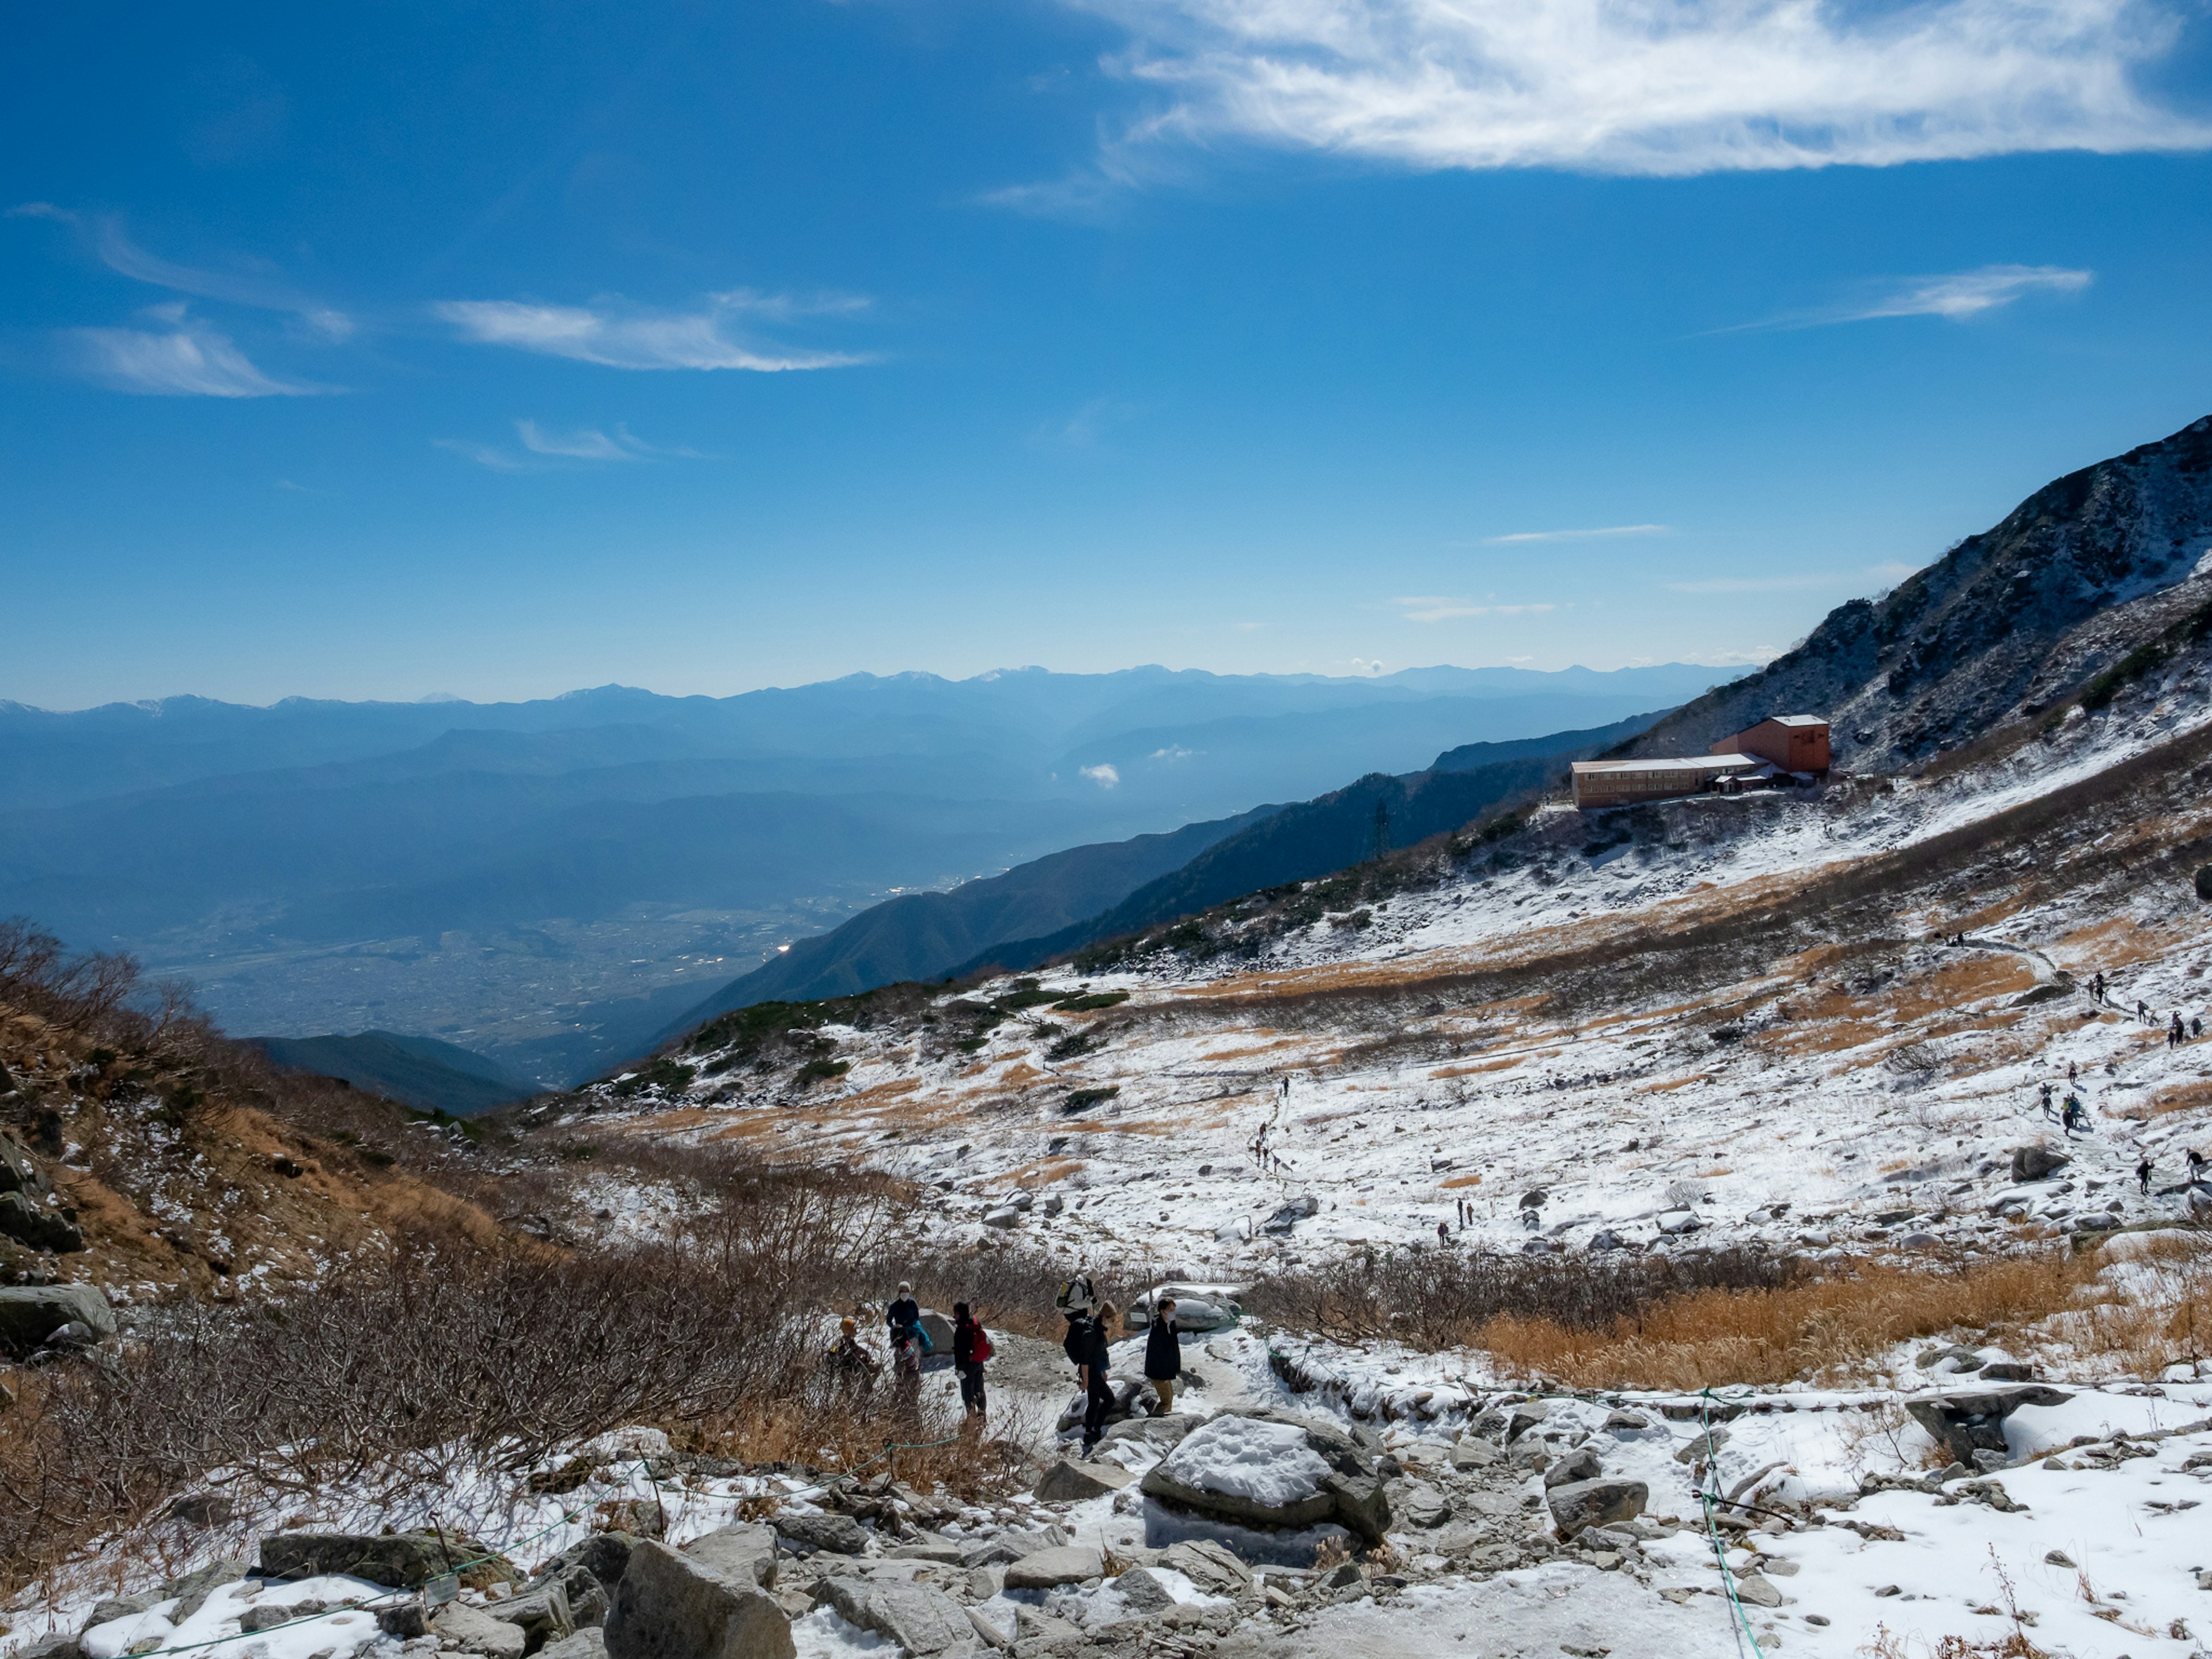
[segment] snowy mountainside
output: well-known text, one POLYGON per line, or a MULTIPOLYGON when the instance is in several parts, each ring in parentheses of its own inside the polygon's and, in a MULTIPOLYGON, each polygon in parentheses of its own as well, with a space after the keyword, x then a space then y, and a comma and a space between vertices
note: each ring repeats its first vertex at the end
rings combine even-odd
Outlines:
POLYGON ((1174 929, 1087 978, 1070 966, 960 991, 918 988, 759 1016, 781 1030, 708 1029, 688 1051, 547 1111, 541 1132, 644 1133, 743 1144, 772 1160, 861 1162, 928 1188, 939 1238, 1013 1229, 1101 1266, 1243 1276, 1350 1249, 1455 1239, 1576 1251, 1753 1238, 1811 1252, 1996 1248, 2028 1227, 2081 1229, 2186 1215, 2181 1155, 2212 1131, 2212 1046, 2164 1042, 2166 1014, 2210 1015, 2203 981, 2212 942, 2190 878, 2212 853, 2212 656, 2199 641, 2098 699, 1917 777, 1844 779, 1824 789, 1668 803, 1587 816, 1553 807, 1494 840, 1468 837, 1382 898, 1236 945, 1234 906, 1202 949, 1176 950, 1174 929), (2071 1139, 2041 1109, 2043 1083, 2064 1093, 2070 1064, 2094 1127, 2071 1139), (2015 1187, 2012 1149, 2063 1141, 2067 1178, 2015 1187), (2102 1005, 2086 988, 2100 969, 2116 988, 2102 1005), (2154 1176, 2147 1194, 2130 1173, 2148 1155, 2154 1176))
POLYGON ((1639 756, 1693 753, 1772 713, 1815 713, 1832 722, 1838 764, 1858 770, 1891 770, 1972 740, 2014 713, 2033 714, 2123 657, 2174 620, 2161 598, 2192 575, 2212 547, 2212 416, 2174 434, 2058 479, 2031 495, 1990 532, 1971 536, 1881 599, 1853 600, 1832 611, 1804 642, 1759 672, 1696 699, 1623 751, 1639 756))

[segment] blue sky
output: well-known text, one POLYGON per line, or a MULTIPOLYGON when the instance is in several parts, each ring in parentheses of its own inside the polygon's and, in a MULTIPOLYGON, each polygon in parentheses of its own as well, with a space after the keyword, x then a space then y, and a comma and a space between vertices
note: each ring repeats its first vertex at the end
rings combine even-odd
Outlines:
POLYGON ((1842 599, 1890 583, 2050 477, 2212 413, 2212 28, 2183 0, 1934 0, 1917 5, 1393 0, 757 0, 748 6, 19 9, 0 128, 0 571, 9 620, 0 696, 58 708, 189 691, 230 698, 538 695, 608 680, 714 694, 865 671, 1170 666, 1345 672, 1429 664, 1763 660, 1842 599))

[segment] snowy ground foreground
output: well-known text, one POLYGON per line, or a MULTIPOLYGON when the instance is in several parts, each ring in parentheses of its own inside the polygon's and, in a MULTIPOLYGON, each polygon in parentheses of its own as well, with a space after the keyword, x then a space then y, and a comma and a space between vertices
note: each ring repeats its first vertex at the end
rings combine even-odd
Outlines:
MULTIPOLYGON (((1917 1656, 1949 1635, 1984 1641, 2009 1633, 2017 1607, 2039 1649, 2061 1659, 2151 1659, 2203 1653, 2212 1616, 2212 1532, 2196 1518, 2212 1476, 2212 1382, 2081 1389, 2063 1406, 2021 1410, 2006 1425, 2014 1464, 1995 1475, 2009 1510, 1966 1486, 1861 1492, 1871 1475, 1924 1476, 1929 1443, 1882 1389, 1727 1390, 1717 1482, 1750 1504, 1814 1500, 1820 1524, 1727 1534, 1730 1581, 1769 1587, 1773 1603, 1748 1611, 1760 1650, 1855 1659, 1886 1632, 1917 1656)), ((1341 1381, 1341 1392, 1288 1394, 1271 1365, 1269 1335, 1245 1328, 1187 1342, 1193 1412, 1266 1405, 1364 1428, 1351 1408, 1387 1395, 1431 1396, 1381 1432, 1406 1473, 1392 1483, 1396 1591, 1366 1583, 1243 1621, 1212 1650, 1228 1659, 1334 1659, 1346 1652, 1425 1659, 1534 1659, 1605 1650, 1619 1659, 1714 1659, 1739 1651, 1692 1473, 1675 1455, 1704 1432, 1680 1395, 1640 1393, 1551 1398, 1528 1435, 1553 1455, 1577 1447, 1596 1450, 1608 1476, 1645 1481, 1651 1493, 1638 1540, 1613 1557, 1563 1557, 1494 1571, 1477 1565, 1483 1545, 1547 1538, 1541 1474, 1496 1466, 1475 1478, 1454 1468, 1452 1452, 1481 1406, 1502 1403, 1475 1356, 1297 1344, 1298 1367, 1341 1381), (1446 1500, 1443 1517, 1425 1528, 1409 1521, 1420 1493, 1446 1500)), ((248 1636, 235 1621, 252 1605, 389 1601, 391 1594, 351 1580, 219 1589, 192 1618, 173 1622, 173 1602, 93 1628, 83 1644, 89 1659, 114 1659, 148 1640, 224 1659, 398 1659, 399 1644, 377 1635, 370 1611, 349 1611, 248 1636)), ((821 1490, 793 1475, 648 1483, 632 1455, 660 1445, 656 1431, 640 1429, 582 1448, 611 1459, 611 1475, 562 1498, 534 1499, 482 1534, 526 1570, 581 1536, 599 1500, 638 1497, 665 1505, 669 1539, 678 1544, 735 1520, 741 1500, 771 1496, 803 1512, 821 1490)), ((1127 1493, 1060 1506, 1020 1497, 995 1510, 969 1509, 939 1530, 951 1541, 1044 1521, 1133 1565, 1147 1564, 1146 1504, 1127 1493)), ((200 1534, 193 1553, 163 1565, 115 1563, 98 1592, 48 1611, 11 1608, 1 1652, 50 1628, 76 1630, 97 1596, 246 1551, 244 1539, 200 1534)), ((1095 1587, 999 1595, 980 1609, 1012 1615, 1015 1601, 1094 1631, 1127 1617, 1110 1579, 1095 1587)), ((457 1522, 469 1493, 426 1493, 420 1513, 358 1512, 342 1494, 326 1494, 299 1512, 319 1527, 457 1522)), ((895 1650, 823 1611, 796 1620, 793 1636, 805 1659, 889 1658, 895 1650)), ((1134 1437, 1109 1442, 1100 1455, 1141 1474, 1161 1452, 1134 1437)), ((884 1559, 880 1570, 948 1584, 960 1571, 884 1559)), ((1210 1600, 1170 1572, 1167 1584, 1178 1602, 1210 1600)), ((1116 1370, 1138 1364, 1141 1341, 1115 1346, 1116 1370)), ((1056 1407, 1057 1394, 1020 1403, 1056 1407)), ((1897 1370, 1925 1379, 1899 1354, 1897 1370)))
MULTIPOLYGON (((1440 1220, 1467 1243, 1585 1248, 1601 1233, 1662 1249, 1688 1213, 1706 1243, 1751 1237, 1813 1250, 1883 1250, 1933 1237, 1972 1249, 2017 1226, 2185 1217, 2182 1151, 2205 1145, 2212 1103, 2212 1044, 2171 1048, 2131 1008, 2212 1014, 2201 976, 2212 953, 2203 908, 2185 890, 2009 899, 2002 884, 1963 896, 1954 908, 1880 918, 1893 938, 1929 939, 1977 914, 1968 947, 1901 946, 1876 975, 1811 951, 1715 992, 1625 995, 1619 1009, 1569 1021, 1542 1015, 1540 995, 1475 1006, 1407 1003, 1440 975, 1544 965, 1546 957, 1725 915, 1747 896, 1785 890, 1808 870, 1893 854, 2088 777, 2212 718, 2200 678, 2129 708, 2070 718, 2052 739, 1942 781, 1814 798, 1775 796, 1681 803, 1668 839, 1601 848, 1610 815, 1555 811, 1528 832, 1535 850, 1516 866, 1391 899, 1359 930, 1321 924, 1277 943, 1261 966, 1192 966, 1167 957, 1088 987, 1132 994, 1115 1010, 1009 1019, 970 1057, 927 1058, 912 1030, 825 1028, 852 1071, 827 1088, 705 1104, 712 1078, 684 1097, 592 1100, 592 1132, 738 1141, 783 1159, 853 1158, 937 1188, 934 1237, 981 1237, 983 1215, 1013 1198, 1025 1207, 1008 1221, 1056 1253, 1127 1275, 1237 1277, 1351 1248, 1434 1242, 1440 1220), (2010 1188, 2010 1149, 2063 1136, 2039 1104, 2043 1083, 2064 1094, 2070 1062, 2094 1124, 2061 1180, 2010 1188), (1042 1052, 1071 1029, 1102 1037, 1103 1050, 1055 1065, 1042 1052), (1312 1198, 1320 1212, 1273 1234, 1263 1224, 1291 1198, 1312 1198), (2114 1004, 2097 1009, 2081 988, 2100 968, 2114 980, 2114 1004), (2130 1172, 2149 1155, 2154 1190, 2142 1194, 2130 1172), (1119 1091, 1070 1114, 1073 1091, 1119 1091)), ((2204 834, 2212 811, 2185 822, 2089 825, 2085 839, 2165 844, 2204 834)))

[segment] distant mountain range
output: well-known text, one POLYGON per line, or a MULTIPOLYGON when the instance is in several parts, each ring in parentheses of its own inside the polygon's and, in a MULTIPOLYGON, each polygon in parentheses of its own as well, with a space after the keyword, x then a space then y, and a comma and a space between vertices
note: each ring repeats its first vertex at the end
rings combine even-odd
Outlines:
POLYGON ((1093 943, 1171 920, 1255 890, 1327 874, 1385 850, 1403 848, 1457 828, 1501 802, 1546 787, 1571 759, 1586 757, 1647 730, 1663 710, 1595 728, 1512 741, 1458 745, 1419 772, 1396 776, 1376 773, 1317 799, 1122 842, 1077 848, 945 892, 902 897, 870 908, 823 936, 799 942, 775 961, 734 981, 673 1021, 656 1038, 664 1042, 722 1013, 758 1003, 842 995, 906 980, 967 975, 987 968, 1022 970, 1093 943))
POLYGON ((261 1037, 249 1040, 279 1066, 341 1079, 356 1087, 420 1109, 465 1117, 527 1097, 538 1091, 531 1082, 514 1077, 488 1058, 448 1043, 378 1030, 350 1036, 325 1036, 305 1038, 261 1037))
MULTIPOLYGON (((1612 672, 1435 668, 1378 677, 1227 676, 1150 667, 1097 676, 1013 670, 954 682, 924 674, 866 676, 725 698, 671 697, 614 686, 526 703, 353 704, 292 699, 260 709, 187 697, 58 714, 0 702, 0 912, 30 915, 80 946, 136 951, 157 971, 187 974, 228 1029, 269 1031, 416 1030, 461 1045, 543 1085, 564 1084, 632 1053, 716 984, 890 896, 947 889, 1068 848, 1182 834, 1173 849, 1105 854, 1058 895, 1006 900, 1006 925, 1047 933, 1155 878, 1218 825, 1265 802, 1303 799, 1360 774, 1416 768, 1440 749, 1601 725, 1703 691, 1711 672, 1677 665, 1612 672)), ((946 950, 981 950, 1000 927, 978 912, 977 933, 947 932, 946 950)))

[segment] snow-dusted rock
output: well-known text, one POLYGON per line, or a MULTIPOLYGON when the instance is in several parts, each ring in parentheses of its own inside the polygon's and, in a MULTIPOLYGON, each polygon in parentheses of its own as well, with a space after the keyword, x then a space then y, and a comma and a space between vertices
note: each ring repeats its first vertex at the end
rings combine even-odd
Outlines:
POLYGON ((1563 1538, 1573 1539, 1587 1527, 1604 1526, 1633 1520, 1641 1514, 1649 1498, 1649 1488, 1644 1482, 1600 1478, 1569 1483, 1548 1489, 1545 1497, 1559 1532, 1563 1538))
POLYGON ((816 1605, 830 1607, 852 1625, 889 1638, 911 1656, 932 1656, 972 1644, 978 1632, 962 1606, 941 1591, 922 1584, 872 1581, 851 1577, 831 1577, 822 1582, 815 1590, 816 1605))
POLYGON ((1054 1462, 1038 1480, 1033 1489, 1036 1498, 1048 1503, 1077 1503, 1108 1495, 1134 1482, 1134 1475, 1116 1465, 1106 1462, 1077 1463, 1064 1458, 1054 1462))
POLYGON ((1100 1551, 1093 1547, 1073 1545, 1036 1552, 1006 1565, 1006 1588, 1009 1590, 1048 1589, 1067 1583, 1077 1583, 1103 1575, 1103 1563, 1100 1551))
POLYGON ((1972 1467, 1974 1452, 1985 1450, 2008 1456, 2008 1447, 2001 1425, 2013 1412, 2027 1406, 2050 1407, 2065 1404, 2074 1395, 2046 1384, 2027 1382, 2013 1382, 1956 1389, 1906 1399, 1903 1403, 1915 1421, 1959 1462, 1972 1467))
POLYGON ((522 1629, 458 1600, 441 1607, 428 1626, 442 1647, 481 1656, 485 1659, 523 1659, 527 1640, 522 1629))
POLYGON ((118 1328, 115 1316, 106 1297, 95 1287, 83 1283, 46 1286, 14 1286, 0 1288, 0 1351, 22 1356, 34 1352, 66 1324, 87 1325, 97 1337, 112 1336, 118 1328))
POLYGON ((258 1569, 263 1577, 294 1579, 327 1575, 349 1576, 395 1589, 415 1589, 448 1571, 457 1547, 471 1555, 482 1553, 458 1539, 449 1540, 430 1533, 396 1533, 380 1535, 302 1532, 272 1534, 259 1540, 258 1569))
POLYGON ((625 1575, 615 1592, 604 1636, 611 1659, 796 1659, 789 1620, 774 1599, 748 1578, 730 1576, 707 1560, 684 1555, 649 1540, 633 1549, 625 1575))
POLYGON ((732 1577, 765 1589, 774 1589, 776 1581, 777 1559, 775 1532, 769 1525, 741 1523, 719 1528, 683 1545, 681 1553, 732 1577))
POLYGON ((1224 1414, 1193 1431, 1141 1482, 1145 1495, 1170 1505, 1260 1528, 1300 1528, 1331 1520, 1370 1543, 1379 1540, 1390 1522, 1390 1507, 1375 1463, 1347 1435, 1321 1423, 1258 1415, 1224 1414))

